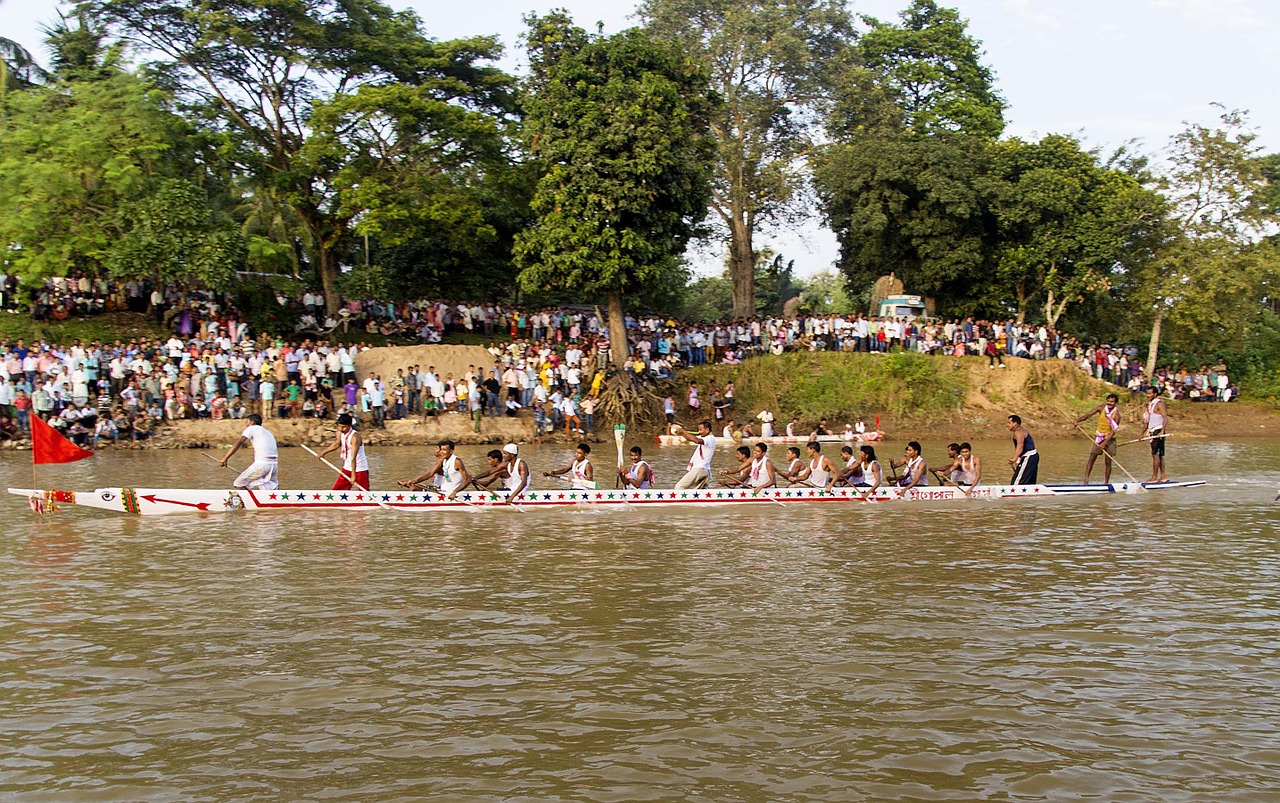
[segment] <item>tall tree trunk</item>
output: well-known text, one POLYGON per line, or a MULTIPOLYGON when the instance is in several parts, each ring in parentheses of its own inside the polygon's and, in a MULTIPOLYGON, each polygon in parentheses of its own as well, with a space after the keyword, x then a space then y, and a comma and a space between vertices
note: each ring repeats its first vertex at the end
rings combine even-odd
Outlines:
POLYGON ((618 370, 622 370, 626 365, 629 355, 628 345, 623 305, 621 293, 615 290, 608 293, 608 322, 610 337, 610 351, 611 359, 618 370))
POLYGON ((756 255, 753 248, 752 235, 750 228, 740 215, 733 215, 730 227, 731 231, 729 261, 729 269, 732 286, 732 315, 736 318, 749 318, 755 316, 755 277, 756 255))
POLYGON ((325 300, 326 313, 336 318, 342 301, 337 282, 340 271, 337 256, 333 249, 342 230, 342 226, 315 209, 303 208, 297 210, 311 234, 317 249, 317 257, 315 267, 321 283, 321 287, 325 300))
POLYGON ((1149 381, 1153 376, 1156 364, 1164 314, 1162 309, 1157 308, 1155 313, 1144 374, 1149 381))

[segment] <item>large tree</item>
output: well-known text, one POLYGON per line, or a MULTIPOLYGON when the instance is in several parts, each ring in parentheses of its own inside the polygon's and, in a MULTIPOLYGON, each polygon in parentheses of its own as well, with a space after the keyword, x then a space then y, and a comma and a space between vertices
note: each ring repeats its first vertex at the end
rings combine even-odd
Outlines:
POLYGON ((87 78, 57 79, 49 86, 9 92, 0 103, 0 242, 12 245, 7 256, 12 269, 29 280, 76 271, 99 273, 108 270, 118 276, 200 280, 223 285, 242 260, 240 239, 229 219, 214 214, 208 192, 194 171, 191 155, 200 149, 188 124, 169 109, 170 98, 141 75, 117 70, 69 71, 87 78))
POLYGON ((796 221, 806 210, 806 174, 804 159, 814 145, 816 110, 826 100, 830 74, 843 62, 852 39, 852 25, 843 3, 836 0, 645 0, 638 15, 656 36, 676 43, 707 69, 712 87, 724 101, 711 122, 716 148, 711 205, 727 245, 727 262, 733 285, 733 316, 746 317, 755 313, 756 237, 772 227, 796 221))
POLYGON ((989 222, 977 179, 986 169, 990 144, 1003 132, 1003 102, 994 89, 991 71, 981 62, 982 50, 957 12, 927 0, 914 0, 895 24, 864 16, 868 29, 859 39, 850 59, 842 63, 826 122, 831 142, 812 159, 822 210, 841 245, 840 267, 852 289, 866 288, 882 274, 895 272, 912 292, 939 298, 940 311, 991 309, 990 286, 981 274, 989 256, 989 222))
POLYGON ((532 203, 536 222, 518 236, 515 253, 523 286, 531 290, 559 289, 585 298, 604 296, 607 300, 612 355, 617 365, 626 361, 628 349, 623 312, 623 298, 679 269, 684 249, 707 209, 709 164, 712 148, 707 129, 713 108, 704 71, 686 61, 675 46, 654 42, 643 30, 632 29, 609 37, 589 35, 561 13, 531 18, 527 41, 532 73, 524 102, 529 149, 543 171, 532 203))
POLYGON ((1153 310, 1147 364, 1148 375, 1155 369, 1166 323, 1172 323, 1202 339, 1210 332, 1226 332, 1238 337, 1242 323, 1255 318, 1269 287, 1275 287, 1279 269, 1274 248, 1260 241, 1277 223, 1268 180, 1271 161, 1262 154, 1245 112, 1222 110, 1217 127, 1193 122, 1173 138, 1166 155, 1169 167, 1162 179, 1163 190, 1171 202, 1177 230, 1159 256, 1136 278, 1133 299, 1153 310))
POLYGON ((313 119, 314 109, 369 87, 401 87, 426 108, 455 104, 470 111, 497 112, 506 108, 511 80, 496 68, 481 66, 500 52, 493 38, 438 42, 426 38, 412 12, 395 12, 375 0, 209 0, 196 4, 179 0, 85 0, 81 7, 113 25, 120 34, 136 42, 144 52, 160 54, 174 67, 187 92, 203 105, 225 133, 228 149, 234 151, 242 169, 263 193, 287 203, 307 227, 311 258, 331 312, 338 307, 339 254, 349 236, 352 221, 364 211, 343 202, 336 179, 356 156, 353 150, 325 147, 324 158, 312 158, 314 137, 344 138, 350 131, 340 127, 351 120, 340 116, 328 127, 313 119))
POLYGON ((1022 321, 1035 303, 1041 306, 1044 321, 1052 327, 1070 303, 1111 291, 1113 276, 1142 270, 1165 237, 1165 203, 1158 193, 1143 187, 1133 175, 1099 163, 1097 153, 1086 151, 1071 136, 1049 135, 1035 143, 1013 138, 992 145, 988 172, 978 180, 990 210, 993 284, 1002 297, 1015 302, 1017 319, 1022 321))

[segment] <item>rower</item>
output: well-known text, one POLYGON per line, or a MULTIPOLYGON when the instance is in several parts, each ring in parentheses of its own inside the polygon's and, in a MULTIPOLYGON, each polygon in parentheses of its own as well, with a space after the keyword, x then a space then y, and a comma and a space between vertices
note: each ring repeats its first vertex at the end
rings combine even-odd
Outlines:
POLYGON ((828 418, 822 417, 815 429, 810 435, 810 440, 815 440, 821 436, 830 436, 831 432, 828 426, 828 418))
POLYGON ((948 455, 948 463, 935 467, 931 467, 927 470, 936 476, 942 485, 954 484, 955 475, 959 472, 960 468, 958 462, 961 448, 958 443, 952 442, 946 447, 948 455))
POLYGON ((1008 429, 1012 434, 1015 448, 1013 456, 1008 462, 1013 469, 1013 474, 1010 485, 1033 485, 1037 483, 1038 475, 1038 454, 1033 437, 1027 428, 1023 426, 1019 415, 1008 415, 1008 429))
POLYGON ((338 434, 333 443, 317 456, 322 459, 330 453, 338 452, 341 459, 339 475, 331 490, 351 490, 353 486, 359 490, 369 491, 369 467, 361 435, 354 428, 354 419, 349 413, 342 413, 336 419, 338 434))
POLYGON ((396 484, 413 489, 425 489, 424 483, 430 480, 448 500, 452 501, 458 492, 471 482, 471 478, 462 460, 454 453, 455 445, 452 440, 442 440, 437 445, 437 461, 430 470, 412 479, 400 481, 396 484))
POLYGON ((1111 393, 1106 396, 1104 403, 1075 419, 1074 424, 1078 425, 1091 416, 1097 416, 1092 446, 1085 470, 1084 483, 1088 484, 1097 456, 1104 455, 1104 483, 1110 483, 1113 460, 1117 450, 1117 435, 1120 428, 1120 410, 1118 406, 1119 394, 1111 393))
POLYGON ((768 445, 762 442, 757 442, 754 447, 749 467, 747 482, 754 491, 770 487, 776 487, 776 469, 767 455, 768 445))
POLYGON ((846 442, 852 442, 856 440, 857 436, 852 424, 846 423, 845 428, 842 434, 842 440, 846 442))
POLYGON ((960 452, 958 460, 959 470, 953 481, 958 485, 964 485, 972 488, 978 486, 982 475, 980 458, 973 454, 971 444, 963 441, 960 445, 960 452))
POLYGON ((786 437, 791 438, 801 437, 798 431, 799 423, 799 417, 793 417, 785 428, 786 437))
POLYGON ((821 488, 827 488, 835 474, 835 469, 831 462, 826 456, 821 454, 821 444, 816 441, 810 441, 806 446, 808 454, 808 462, 798 479, 814 487, 821 488))
POLYGON ((721 470, 719 474, 723 479, 718 480, 722 486, 736 487, 745 484, 751 468, 752 461, 751 450, 745 446, 739 446, 736 450, 738 465, 732 469, 721 470))
POLYGON ((505 478, 505 464, 503 451, 494 449, 489 451, 486 455, 489 465, 483 472, 473 475, 471 479, 477 488, 484 490, 492 490, 494 486, 502 483, 505 478))
POLYGON ((854 428, 856 435, 862 435, 866 433, 866 427, 862 417, 858 416, 855 423, 854 428))
POLYGON ((648 463, 642 459, 642 449, 637 446, 628 450, 631 463, 628 467, 618 467, 618 473, 624 488, 646 489, 653 487, 654 474, 648 463))
POLYGON ((506 486, 509 492, 504 504, 513 504, 530 485, 530 472, 527 462, 518 455, 518 446, 514 443, 508 443, 503 448, 505 462, 504 469, 506 473, 506 486))
POLYGON ((788 467, 783 477, 790 483, 795 484, 800 481, 799 477, 805 468, 805 464, 800 457, 800 450, 796 447, 788 447, 786 451, 788 462, 788 467))
POLYGON ((910 441, 904 449, 904 459, 900 462, 891 459, 890 464, 892 468, 903 468, 903 476, 899 479, 897 484, 905 491, 916 487, 924 487, 928 485, 928 477, 921 447, 918 441, 910 441))
POLYGON ((837 484, 852 485, 859 485, 862 479, 862 466, 860 454, 856 454, 852 446, 847 444, 841 447, 841 456, 844 462, 843 468, 839 469, 833 479, 829 488, 837 484))
POLYGON ((596 487, 593 477, 593 468, 589 457, 591 449, 590 445, 584 442, 578 444, 575 450, 573 461, 567 466, 561 469, 544 472, 544 476, 559 476, 568 475, 568 479, 573 487, 583 489, 591 489, 596 487))
POLYGON ((712 463, 716 447, 716 439, 711 433, 711 422, 705 419, 698 424, 698 431, 696 435, 692 435, 678 425, 674 425, 676 434, 682 436, 687 442, 699 444, 689 461, 687 473, 675 485, 676 490, 703 488, 707 486, 710 480, 712 463))
POLYGON ((883 473, 875 452, 874 447, 868 444, 863 444, 859 449, 861 464, 862 482, 856 483, 856 487, 870 487, 869 493, 874 493, 883 482, 883 473))
POLYGON ((218 462, 221 466, 226 467, 230 458, 245 444, 251 444, 254 452, 254 460, 233 482, 234 489, 274 490, 278 489, 278 448, 274 435, 262 426, 262 416, 254 412, 247 417, 249 424, 224 458, 218 462))

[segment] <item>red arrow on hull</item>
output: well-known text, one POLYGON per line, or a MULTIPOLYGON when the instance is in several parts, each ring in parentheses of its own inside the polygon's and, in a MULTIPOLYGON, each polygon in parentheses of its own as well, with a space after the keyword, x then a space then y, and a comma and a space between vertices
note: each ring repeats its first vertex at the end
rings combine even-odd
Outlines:
POLYGON ((176 505, 192 507, 202 511, 208 511, 210 507, 210 503, 193 503, 161 498, 154 495, 142 495, 141 498, 152 503, 166 503, 176 505))

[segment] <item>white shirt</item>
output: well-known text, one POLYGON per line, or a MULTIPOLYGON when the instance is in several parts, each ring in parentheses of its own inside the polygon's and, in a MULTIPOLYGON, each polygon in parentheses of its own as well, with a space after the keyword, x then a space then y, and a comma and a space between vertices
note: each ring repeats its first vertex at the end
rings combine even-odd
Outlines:
POLYGON ((688 465, 690 469, 695 469, 700 468, 705 470, 710 473, 716 449, 716 440, 715 436, 709 434, 701 437, 702 443, 698 445, 694 453, 691 457, 688 465))
POLYGON ((259 425, 250 425, 242 433, 242 437, 249 440, 253 448, 255 461, 276 461, 278 457, 278 451, 276 441, 271 432, 259 425))

